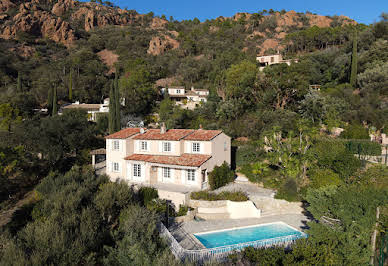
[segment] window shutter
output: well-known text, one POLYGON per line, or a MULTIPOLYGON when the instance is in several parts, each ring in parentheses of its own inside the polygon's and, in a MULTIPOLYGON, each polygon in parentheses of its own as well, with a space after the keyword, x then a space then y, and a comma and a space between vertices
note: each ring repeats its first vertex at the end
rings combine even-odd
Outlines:
POLYGON ((200 142, 200 152, 198 153, 202 154, 206 153, 205 152, 204 148, 205 146, 203 142, 200 142))
POLYGON ((162 182, 162 168, 160 167, 156 168, 158 169, 158 182, 162 182))
POLYGON ((109 172, 113 171, 111 170, 112 168, 112 166, 110 161, 107 161, 106 165, 108 172, 109 172))
POLYGON ((170 168, 170 180, 173 182, 175 179, 175 169, 170 168))
POLYGON ((130 180, 131 178, 131 165, 128 161, 127 166, 127 170, 126 168, 127 174, 127 176, 130 180))
POLYGON ((122 173, 122 165, 119 161, 118 165, 119 171, 117 172, 122 173))
POLYGON ((174 153, 175 151, 175 146, 176 142, 170 142, 171 148, 171 152, 174 153))
POLYGON ((123 150, 123 148, 125 141, 125 140, 119 140, 119 149, 122 153, 123 150))
POLYGON ((159 152, 162 152, 163 150, 163 143, 164 142, 160 141, 158 143, 159 148, 159 152))
POLYGON ((191 143, 190 142, 186 142, 186 153, 192 153, 191 147, 191 143))
POLYGON ((140 142, 142 141, 138 140, 135 140, 135 148, 136 152, 139 152, 140 150, 140 142))
POLYGON ((187 183, 186 182, 187 170, 183 169, 179 170, 181 171, 181 181, 183 185, 187 183))

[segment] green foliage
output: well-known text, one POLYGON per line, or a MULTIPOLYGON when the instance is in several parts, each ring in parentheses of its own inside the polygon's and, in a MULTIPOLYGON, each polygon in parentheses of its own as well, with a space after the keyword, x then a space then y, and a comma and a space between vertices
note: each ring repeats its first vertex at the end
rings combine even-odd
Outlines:
POLYGON ((275 198, 280 199, 284 199, 291 202, 299 201, 300 199, 298 192, 298 186, 295 180, 293 179, 287 179, 277 192, 275 196, 275 198))
POLYGON ((11 126, 14 124, 20 123, 22 119, 22 118, 19 114, 19 110, 15 108, 13 108, 10 104, 6 103, 2 104, 0 104, 0 129, 6 130, 11 133, 11 126))
POLYGON ((187 213, 190 208, 191 207, 189 207, 185 205, 180 205, 179 208, 179 210, 176 215, 176 216, 180 217, 178 216, 183 216, 187 215, 187 213))
POLYGON ((380 156, 381 154, 381 146, 379 143, 370 141, 356 140, 350 140, 345 143, 346 147, 349 152, 353 154, 357 154, 363 156, 380 156))
POLYGON ((114 96, 115 104, 115 123, 114 121, 115 127, 115 131, 120 131, 121 129, 121 113, 120 109, 121 105, 121 101, 119 85, 118 80, 118 75, 116 71, 115 75, 114 86, 114 90, 115 98, 114 96))
POLYGON ((57 90, 56 86, 53 90, 53 97, 52 112, 52 116, 54 116, 58 114, 58 105, 57 101, 58 103, 57 96, 57 90))
POLYGON ((283 265, 282 261, 286 255, 284 248, 278 247, 280 248, 260 249, 255 249, 252 247, 248 247, 243 250, 242 254, 243 258, 247 260, 252 263, 260 265, 269 265, 274 266, 279 265, 283 265))
POLYGON ((356 87, 357 75, 358 58, 358 54, 357 44, 358 40, 357 35, 357 30, 355 30, 353 38, 353 42, 352 57, 351 69, 350 78, 350 85, 354 88, 356 87))
POLYGON ((343 182, 337 173, 334 172, 330 169, 320 168, 315 169, 309 170, 309 177, 311 181, 311 183, 310 187, 314 188, 318 188, 326 186, 330 186, 334 185, 336 186, 342 184, 343 182))
POLYGON ((340 137, 346 139, 370 139, 368 131, 368 129, 363 126, 359 124, 350 124, 352 125, 348 125, 341 134, 340 137))
POLYGON ((73 97, 73 93, 72 92, 73 88, 73 84, 72 71, 73 73, 72 69, 70 69, 69 78, 69 83, 68 96, 70 101, 72 101, 73 97))
POLYGON ((114 89, 112 84, 110 91, 109 98, 109 133, 112 134, 117 130, 115 130, 116 118, 116 103, 114 89))
POLYGON ((138 192, 140 199, 141 203, 145 206, 146 206, 153 200, 158 198, 158 192, 155 188, 149 187, 141 187, 138 192))
POLYGON ((223 186, 233 181, 235 177, 235 176, 234 172, 230 169, 229 165, 225 162, 220 166, 215 166, 213 170, 209 173, 208 177, 209 183, 211 190, 214 190, 223 186))
POLYGON ((240 191, 231 192, 227 191, 222 191, 224 192, 217 193, 206 191, 199 191, 197 192, 192 192, 190 196, 192 200, 201 200, 210 201, 227 200, 240 202, 242 201, 246 201, 249 199, 245 193, 240 191))

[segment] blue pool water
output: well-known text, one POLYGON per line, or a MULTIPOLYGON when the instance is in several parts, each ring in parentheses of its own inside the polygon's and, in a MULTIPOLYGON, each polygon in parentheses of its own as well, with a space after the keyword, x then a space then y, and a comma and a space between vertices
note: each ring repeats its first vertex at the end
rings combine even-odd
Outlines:
POLYGON ((254 241, 271 239, 280 237, 291 236, 295 239, 303 237, 305 234, 283 223, 274 223, 256 226, 222 231, 210 233, 202 233, 193 235, 207 248, 212 248, 231 245, 254 241))

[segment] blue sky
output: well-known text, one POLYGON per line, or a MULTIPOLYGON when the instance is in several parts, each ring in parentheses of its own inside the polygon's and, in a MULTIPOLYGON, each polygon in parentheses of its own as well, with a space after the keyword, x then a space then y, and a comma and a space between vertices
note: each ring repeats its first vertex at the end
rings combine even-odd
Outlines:
POLYGON ((198 18, 202 21, 220 16, 230 17, 238 12, 247 12, 252 13, 262 9, 287 10, 294 10, 298 12, 303 12, 308 11, 322 15, 344 15, 356 20, 357 22, 368 24, 378 21, 379 17, 382 12, 388 12, 388 0, 320 0, 316 1, 312 0, 271 0, 267 1, 253 0, 196 0, 192 1, 186 0, 109 0, 122 8, 133 9, 142 14, 152 11, 157 15, 165 14, 167 17, 172 16, 177 20, 198 18))

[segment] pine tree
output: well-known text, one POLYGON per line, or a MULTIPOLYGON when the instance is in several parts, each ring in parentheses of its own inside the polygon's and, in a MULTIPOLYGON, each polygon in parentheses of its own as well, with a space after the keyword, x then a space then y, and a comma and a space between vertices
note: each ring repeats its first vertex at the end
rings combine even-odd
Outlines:
POLYGON ((56 116, 58 112, 57 99, 57 91, 56 86, 53 91, 53 100, 52 109, 52 113, 53 117, 55 114, 56 116))
POLYGON ((22 79, 21 74, 22 73, 18 72, 17 83, 17 92, 22 92, 22 79))
POLYGON ((116 111, 115 104, 115 96, 114 89, 114 85, 112 82, 109 97, 109 133, 111 134, 115 132, 115 125, 116 121, 115 116, 116 111))
POLYGON ((352 57, 351 68, 350 83, 353 88, 357 87, 356 86, 357 76, 358 55, 357 54, 357 31, 356 29, 354 33, 353 44, 352 57))
POLYGON ((52 113, 53 99, 53 87, 50 87, 49 91, 48 92, 47 107, 49 115, 50 114, 52 113))
POLYGON ((72 81, 72 69, 70 69, 69 78, 69 100, 72 101, 72 88, 73 90, 72 86, 73 88, 72 81))
POLYGON ((114 84, 115 94, 115 130, 117 131, 121 130, 121 122, 120 105, 121 107, 120 100, 120 95, 118 81, 118 76, 116 71, 114 84))

